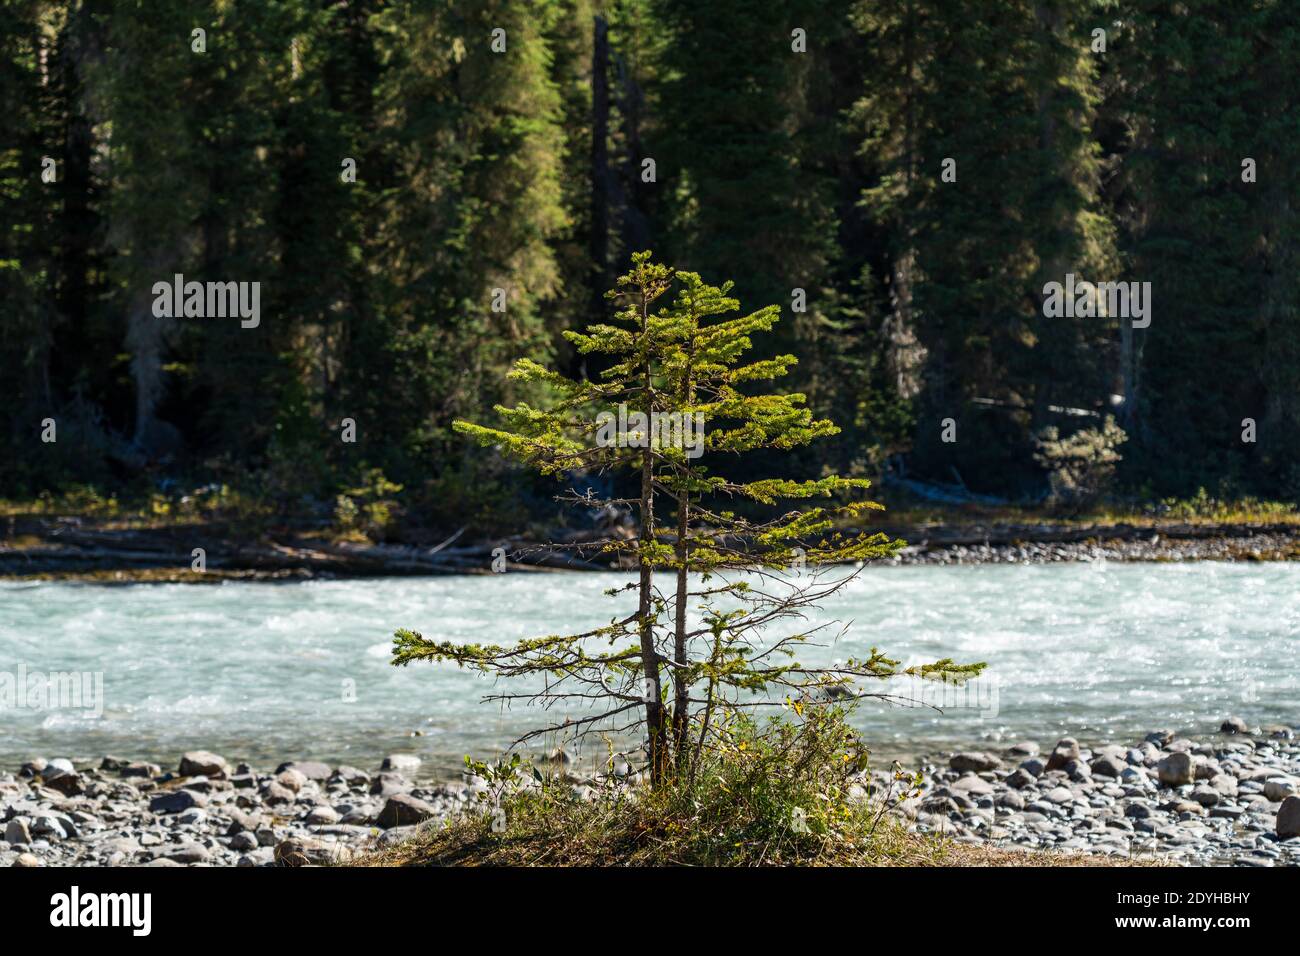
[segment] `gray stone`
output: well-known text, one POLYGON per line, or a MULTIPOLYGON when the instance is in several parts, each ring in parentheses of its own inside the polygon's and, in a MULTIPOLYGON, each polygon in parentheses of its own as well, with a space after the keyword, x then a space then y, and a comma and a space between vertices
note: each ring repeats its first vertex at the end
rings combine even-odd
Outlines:
POLYGON ((1238 784, 1236 778, 1227 773, 1221 773, 1210 779, 1209 785, 1225 797, 1233 797, 1237 795, 1238 791, 1238 784))
POLYGON ((1234 716, 1230 716, 1223 721, 1220 727, 1220 732, 1228 734, 1245 734, 1249 733, 1249 727, 1242 718, 1234 716))
POLYGON ((306 784, 308 780, 306 776, 297 770, 291 768, 278 773, 275 778, 275 783, 295 793, 299 793, 306 784))
POLYGON ((960 792, 972 797, 992 794, 995 789, 993 784, 974 774, 966 774, 950 785, 952 790, 960 792))
POLYGON ((292 804, 296 798, 295 792, 273 780, 264 787, 262 793, 264 803, 269 806, 292 804))
POLYGON ((1035 778, 1041 776, 1045 769, 1045 765, 1044 761, 1037 757, 1033 757, 1022 762, 1019 769, 1021 769, 1035 778))
POLYGON ((1221 770, 1219 764, 1214 760, 1203 757, 1193 757, 1193 778, 1197 781, 1208 781, 1221 774, 1221 770))
POLYGON ((174 791, 161 793, 155 796, 150 800, 149 807, 150 811, 159 814, 179 813, 192 808, 202 808, 207 806, 207 799, 204 795, 188 789, 182 789, 174 791))
POLYGON ((1212 807, 1218 804, 1222 799, 1222 794, 1217 790, 1211 787, 1203 785, 1196 787, 1191 794, 1191 800, 1204 807, 1212 807))
POLYGON ((1278 836, 1283 839, 1287 839, 1300 836, 1300 796, 1292 796, 1285 797, 1278 810, 1275 829, 1278 836))
POLYGON ((385 829, 401 826, 417 824, 437 815, 437 810, 431 805, 408 794, 398 793, 388 798, 376 821, 378 826, 385 829))
POLYGON ((282 866, 294 867, 312 865, 325 865, 333 863, 346 862, 353 855, 346 846, 303 837, 292 837, 281 842, 275 849, 275 860, 282 866))
POLYGON ((1164 785, 1172 787, 1182 786, 1191 783, 1193 779, 1193 763, 1191 755, 1185 752, 1175 752, 1169 754, 1159 761, 1157 770, 1160 782, 1164 785))
POLYGON ((1270 801, 1277 802, 1284 801, 1287 797, 1297 795, 1297 786, 1295 780, 1285 777, 1273 777, 1264 782, 1264 794, 1270 801))
POLYGON ((34 817, 31 829, 36 836, 57 841, 67 838, 74 838, 79 835, 71 820, 64 815, 48 812, 42 812, 34 817))
POLYGON ((399 774, 388 772, 383 772, 376 777, 371 784, 369 791, 372 795, 383 796, 387 797, 396 794, 405 792, 410 789, 410 784, 399 774))
POLYGON ((394 754, 385 757, 381 765, 381 770, 407 773, 417 771, 421 765, 421 761, 419 757, 409 754, 394 754))
POLYGON ((173 862, 181 864, 189 864, 207 862, 210 858, 210 854, 206 847, 198 843, 188 842, 175 847, 168 847, 161 852, 160 856, 173 862))
POLYGON ((29 844, 32 838, 30 828, 30 821, 23 817, 16 817, 8 821, 5 830, 4 839, 11 844, 29 844))
POLYGON ((190 751, 182 755, 179 766, 179 774, 186 777, 197 776, 204 776, 215 779, 224 779, 228 774, 228 765, 224 758, 207 751, 190 751))
POLYGON ((70 769, 71 765, 68 761, 59 759, 51 762, 41 776, 43 785, 66 796, 76 796, 85 793, 85 785, 81 775, 70 769))
POLYGON ((1014 791, 1006 791, 998 795, 995 801, 995 805, 1018 811, 1024 809, 1024 799, 1019 793, 1014 791))
POLYGON ((1011 787, 1018 790, 1033 785, 1037 779, 1031 774, 1022 768, 1018 768, 1009 775, 1006 779, 1006 784, 1011 787))
POLYGON ((299 762, 295 761, 282 764, 278 767, 276 773, 280 774, 287 770, 292 769, 303 775, 306 779, 320 782, 328 780, 333 774, 332 769, 325 763, 318 761, 305 761, 299 762))
POLYGON ((951 768, 961 773, 990 771, 1000 768, 1002 764, 1001 760, 992 754, 986 752, 967 751, 953 754, 949 762, 951 768))
POLYGON ((1080 759, 1078 760, 1070 760, 1061 768, 1073 782, 1078 782, 1087 781, 1091 779, 1091 768, 1080 759))
POLYGON ((226 811, 232 821, 226 831, 226 836, 233 836, 239 833, 256 830, 262 821, 258 816, 235 809, 230 809, 226 811))
POLYGON ((338 823, 342 816, 333 809, 327 806, 318 806, 311 810, 306 819, 307 823, 313 825, 330 825, 338 823))
POLYGON ((1144 767, 1129 766, 1120 775, 1120 780, 1124 783, 1131 786, 1137 786, 1144 785, 1149 781, 1149 777, 1144 767))
POLYGON ((1123 758, 1108 754, 1104 754, 1091 762, 1090 768, 1093 773, 1110 777, 1119 778, 1128 767, 1127 763, 1123 758))
POLYGON ((363 771, 347 765, 342 765, 335 770, 330 779, 340 781, 350 786, 361 786, 370 782, 370 775, 363 771))

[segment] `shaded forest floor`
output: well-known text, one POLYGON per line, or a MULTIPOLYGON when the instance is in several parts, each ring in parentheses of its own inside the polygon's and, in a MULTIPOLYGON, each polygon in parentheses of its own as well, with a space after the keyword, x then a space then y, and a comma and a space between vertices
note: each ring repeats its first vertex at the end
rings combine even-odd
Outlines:
MULTIPOLYGON (((194 582, 491 572, 494 549, 503 548, 513 571, 609 570, 595 543, 611 534, 630 534, 623 527, 535 528, 516 536, 483 537, 470 529, 420 529, 408 525, 377 541, 353 528, 341 529, 326 514, 286 516, 243 506, 208 507, 158 499, 126 507, 116 502, 46 499, 34 502, 0 501, 0 578, 194 582), (547 540, 569 545, 563 552, 546 548, 547 540), (195 571, 201 548, 204 573, 195 571)), ((1106 559, 1124 561, 1244 560, 1300 560, 1300 514, 1290 505, 1249 501, 1228 504, 1205 501, 1063 513, 1060 509, 919 502, 894 500, 869 528, 906 541, 909 546, 890 563, 1031 563, 1106 559)))

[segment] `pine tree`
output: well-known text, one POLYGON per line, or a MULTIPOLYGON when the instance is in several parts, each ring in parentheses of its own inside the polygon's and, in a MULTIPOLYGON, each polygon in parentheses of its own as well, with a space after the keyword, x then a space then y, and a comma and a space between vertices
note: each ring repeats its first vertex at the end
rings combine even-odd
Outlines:
MULTIPOLYGON (((854 495, 870 485, 866 480, 828 476, 804 481, 779 478, 736 481, 714 471, 713 462, 750 452, 795 450, 836 432, 832 422, 812 416, 801 394, 749 393, 752 384, 783 376, 796 361, 792 355, 748 361, 755 334, 771 332, 780 310, 771 305, 739 318, 720 318, 740 309, 729 284, 709 287, 697 274, 670 270, 642 252, 611 294, 621 306, 613 323, 566 334, 582 354, 601 353, 613 362, 596 383, 572 380, 530 360, 521 360, 512 375, 549 386, 558 398, 550 407, 498 407, 504 429, 458 421, 458 430, 558 478, 578 470, 628 470, 639 476, 637 537, 603 541, 602 553, 635 559, 638 581, 609 593, 637 592, 637 610, 589 632, 528 639, 513 645, 464 645, 402 629, 395 634, 393 663, 403 666, 415 660, 448 661, 503 676, 550 675, 545 691, 503 695, 572 706, 594 702, 597 712, 532 732, 524 740, 561 729, 584 735, 598 729, 645 728, 651 780, 658 785, 689 779, 727 711, 780 704, 780 693, 796 708, 825 704, 839 696, 868 696, 856 682, 904 673, 960 681, 984 667, 941 661, 903 671, 880 651, 827 668, 804 668, 794 656, 799 645, 821 634, 823 625, 764 641, 766 627, 795 619, 843 586, 854 574, 792 582, 780 573, 793 566, 859 562, 893 553, 902 543, 840 528, 879 506, 866 500, 793 510, 761 519, 730 510, 729 502, 774 508, 781 502, 854 495), (661 498, 667 498, 676 512, 676 530, 663 529, 661 498), (674 578, 673 596, 667 598, 654 583, 660 571, 674 578), (675 286, 677 293, 669 307, 655 307, 675 286), (700 623, 689 617, 696 600, 700 623)), ((614 503, 582 495, 574 503, 600 508, 614 503)))
POLYGON ((450 420, 488 404, 500 391, 502 374, 519 354, 546 352, 548 335, 541 307, 558 293, 560 276, 551 242, 566 226, 559 167, 564 143, 560 105, 544 30, 548 21, 544 3, 510 0, 467 6, 439 0, 424 0, 409 7, 388 9, 379 19, 390 64, 378 93, 379 109, 386 119, 383 131, 397 157, 393 188, 383 197, 374 253, 386 262, 382 296, 377 308, 387 354, 382 405, 366 412, 370 431, 382 445, 399 448, 407 470, 414 474, 431 458, 449 454, 450 420))
POLYGON ((1296 466, 1300 416, 1295 387, 1300 380, 1294 260, 1296 216, 1295 170, 1300 144, 1293 127, 1297 90, 1289 64, 1300 24, 1293 4, 1267 3, 1231 12, 1205 2, 1175 5, 1151 1, 1138 4, 1121 39, 1128 63, 1113 99, 1130 137, 1123 158, 1124 239, 1134 279, 1151 282, 1154 302, 1150 328, 1135 334, 1136 400, 1131 411, 1142 457, 1135 463, 1161 492, 1186 495, 1203 486, 1232 493, 1249 487, 1279 489, 1296 466), (1242 442, 1244 419, 1260 424, 1258 443, 1242 442), (1246 159, 1254 160, 1254 182, 1246 182, 1246 159))
POLYGON ((135 402, 133 445, 147 457, 175 452, 182 442, 178 428, 158 414, 170 387, 166 368, 170 344, 178 333, 176 322, 153 316, 153 284, 195 265, 196 227, 203 191, 191 128, 193 117, 185 105, 194 93, 195 54, 191 52, 191 31, 207 23, 204 6, 169 2, 156 8, 135 4, 114 4, 106 26, 110 53, 98 69, 103 71, 100 82, 112 108, 111 138, 107 144, 110 181, 108 208, 112 293, 126 316, 125 344, 129 351, 135 402))
POLYGON ((1027 467, 1033 433, 1050 421, 1053 408, 1072 407, 1100 415, 1111 389, 1118 326, 1113 319, 1044 319, 1041 289, 1069 271, 1095 282, 1113 278, 1117 267, 1111 226, 1100 203, 1098 155, 1090 130, 1096 106, 1095 70, 1088 44, 1089 8, 1083 3, 1007 3, 991 9, 977 4, 933 4, 920 0, 871 0, 858 5, 856 22, 880 55, 870 66, 859 116, 867 131, 864 145, 883 173, 880 182, 864 194, 864 203, 895 229, 893 295, 904 337, 914 333, 925 354, 914 451, 921 470, 949 481, 953 467, 962 480, 987 489, 1026 490, 1041 479, 1027 467), (959 424, 956 443, 941 442, 941 422, 949 417, 959 424))
POLYGON ((659 20, 672 31, 659 62, 658 102, 661 116, 653 147, 665 207, 662 230, 668 255, 708 271, 737 276, 758 299, 791 303, 793 320, 773 336, 773 353, 798 346, 805 358, 793 378, 820 413, 845 384, 833 378, 834 358, 845 346, 830 274, 837 256, 833 177, 819 163, 833 142, 812 106, 821 77, 828 68, 828 44, 841 29, 847 4, 791 4, 779 1, 698 3, 663 0, 657 5, 659 20))

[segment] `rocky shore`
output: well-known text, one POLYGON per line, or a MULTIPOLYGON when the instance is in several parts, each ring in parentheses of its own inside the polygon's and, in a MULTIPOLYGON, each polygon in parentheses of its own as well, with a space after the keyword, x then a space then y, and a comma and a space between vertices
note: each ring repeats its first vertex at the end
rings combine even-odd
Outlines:
MULTIPOLYGON (((420 760, 412 755, 391 755, 374 772, 304 760, 261 771, 202 750, 184 754, 175 770, 106 756, 96 767, 76 767, 64 758, 30 760, 15 773, 0 773, 0 866, 257 866, 344 863, 359 853, 406 839, 420 828, 490 804, 488 783, 477 776, 433 785, 414 781, 420 760)), ((1196 740, 1157 730, 1135 745, 1086 748, 1067 737, 1043 754, 1031 741, 997 752, 966 750, 923 765, 921 792, 892 806, 919 833, 943 832, 961 841, 1040 850, 1166 859, 1172 863, 1265 866, 1300 866, 1300 746, 1291 727, 1252 728, 1231 717, 1219 732, 1196 740)), ((870 799, 899 792, 891 774, 878 769, 862 780, 860 797, 870 799)), ((601 782, 566 771, 577 796, 590 797, 601 782)), ((632 768, 616 770, 626 783, 632 768)))
POLYGON ((900 565, 1034 564, 1068 562, 1152 562, 1175 563, 1203 560, 1230 561, 1259 561, 1294 560, 1300 557, 1300 536, 1293 530, 1224 530, 1216 535, 1163 533, 1158 530, 1112 537, 1104 531, 1080 540, 1059 540, 967 541, 960 543, 929 541, 909 545, 897 556, 885 562, 900 565))
POLYGON ((944 832, 962 840, 1010 847, 1166 859, 1173 863, 1251 866, 1300 866, 1300 748, 1294 727, 1251 728, 1238 718, 1228 718, 1217 735, 1199 739, 1179 737, 1169 730, 1154 731, 1138 744, 1083 748, 1072 738, 1062 739, 1046 754, 1033 742, 1019 743, 1002 752, 965 751, 923 768, 926 783, 920 796, 899 805, 919 832, 944 832))
POLYGON ((203 750, 183 754, 176 771, 165 772, 157 765, 105 757, 96 768, 76 768, 67 759, 36 759, 24 764, 17 774, 0 774, 0 866, 150 865, 285 866, 346 862, 353 854, 408 836, 419 823, 444 819, 471 807, 488 786, 481 779, 420 786, 409 779, 421 762, 411 755, 390 755, 375 772, 311 761, 284 763, 273 772, 259 772, 244 764, 232 767, 224 758, 203 750))

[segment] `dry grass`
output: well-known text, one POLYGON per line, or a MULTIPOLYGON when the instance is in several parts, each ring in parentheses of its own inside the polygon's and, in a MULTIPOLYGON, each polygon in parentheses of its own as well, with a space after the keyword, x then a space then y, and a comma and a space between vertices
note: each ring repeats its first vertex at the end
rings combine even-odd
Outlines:
MULTIPOLYGON (((469 820, 425 832, 411 840, 355 858, 347 865, 369 867, 473 866, 498 867, 583 867, 700 865, 696 860, 676 858, 665 842, 657 843, 648 832, 641 847, 622 841, 603 843, 597 838, 573 839, 572 834, 537 832, 495 834, 479 821, 469 820)), ((961 842, 949 838, 910 832, 891 820, 878 827, 869 843, 828 846, 815 858, 777 863, 746 860, 744 865, 793 865, 835 867, 1115 867, 1168 865, 1156 859, 1013 849, 961 842)), ((720 865, 717 860, 704 865, 720 865)))

